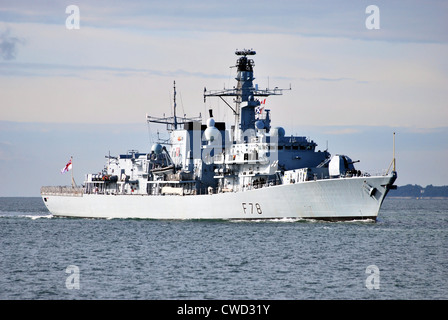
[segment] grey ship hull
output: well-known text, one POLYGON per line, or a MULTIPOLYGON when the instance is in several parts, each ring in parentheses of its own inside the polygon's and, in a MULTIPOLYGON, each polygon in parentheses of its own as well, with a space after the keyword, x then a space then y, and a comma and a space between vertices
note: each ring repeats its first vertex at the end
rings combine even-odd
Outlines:
POLYGON ((396 172, 383 176, 341 178, 320 180, 274 186, 242 192, 184 196, 124 195, 74 194, 42 193, 42 198, 49 211, 55 216, 99 218, 130 218, 153 219, 271 219, 294 218, 334 220, 376 219, 380 210, 381 204, 396 178, 396 172))

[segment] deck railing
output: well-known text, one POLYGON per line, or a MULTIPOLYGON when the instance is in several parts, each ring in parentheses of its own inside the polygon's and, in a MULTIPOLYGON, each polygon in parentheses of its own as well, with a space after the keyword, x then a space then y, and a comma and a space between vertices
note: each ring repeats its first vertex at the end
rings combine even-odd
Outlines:
POLYGON ((57 195, 72 196, 76 196, 80 197, 83 196, 83 189, 82 187, 62 186, 43 186, 40 191, 42 196, 43 195, 57 195))

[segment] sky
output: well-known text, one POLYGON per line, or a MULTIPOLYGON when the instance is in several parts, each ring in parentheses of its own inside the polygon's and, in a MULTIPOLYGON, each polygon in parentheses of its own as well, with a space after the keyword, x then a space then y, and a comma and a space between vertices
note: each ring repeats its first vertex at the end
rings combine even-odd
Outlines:
POLYGON ((122 154, 132 149, 148 152, 158 129, 146 125, 146 114, 159 116, 172 114, 172 82, 176 80, 178 113, 193 117, 213 109, 215 117, 223 121, 232 121, 231 110, 220 99, 203 99, 203 90, 235 86, 235 49, 255 49, 255 82, 261 88, 269 87, 290 88, 281 96, 269 97, 266 106, 271 109, 273 126, 283 126, 287 133, 309 137, 334 154, 346 154, 357 160, 359 169, 377 172, 387 169, 392 159, 392 138, 395 131, 398 177, 397 184, 448 185, 448 47, 448 1, 384 1, 380 0, 338 1, 323 0, 307 1, 214 1, 179 1, 110 1, 0 0, 0 177, 0 196, 39 196, 40 185, 70 185, 70 176, 60 174, 60 170, 73 155, 75 180, 81 184, 85 173, 101 172, 107 154, 122 154), (66 8, 74 4, 79 10, 79 19, 74 19, 73 12, 66 8), (365 11, 369 5, 376 5, 377 12, 365 11))

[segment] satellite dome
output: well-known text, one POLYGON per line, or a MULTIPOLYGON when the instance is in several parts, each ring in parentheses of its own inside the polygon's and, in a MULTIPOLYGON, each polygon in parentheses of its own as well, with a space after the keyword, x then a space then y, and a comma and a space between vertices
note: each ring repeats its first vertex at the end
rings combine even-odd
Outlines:
POLYGON ((255 127, 259 130, 265 129, 264 128, 265 126, 263 121, 259 120, 255 122, 255 127))
POLYGON ((282 127, 275 127, 272 131, 271 135, 275 136, 284 137, 285 135, 285 129, 282 127))
POLYGON ((207 127, 214 127, 215 123, 215 120, 213 118, 209 118, 207 121, 207 127))
POLYGON ((217 128, 213 126, 209 126, 204 132, 204 136, 205 140, 211 143, 218 141, 221 137, 221 133, 220 132, 217 128))
POLYGON ((156 154, 160 154, 162 152, 162 148, 163 148, 161 144, 153 144, 151 148, 151 151, 155 153, 156 154))
POLYGON ((215 125, 215 121, 213 118, 209 118, 207 121, 207 127, 204 132, 204 136, 205 140, 209 142, 209 144, 210 144, 217 141, 221 138, 221 134, 219 130, 213 125, 215 125))

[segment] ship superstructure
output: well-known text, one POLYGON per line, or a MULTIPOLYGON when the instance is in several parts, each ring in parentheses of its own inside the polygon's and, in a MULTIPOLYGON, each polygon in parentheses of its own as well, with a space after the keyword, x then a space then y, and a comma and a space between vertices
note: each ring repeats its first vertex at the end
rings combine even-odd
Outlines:
POLYGON ((89 217, 151 218, 158 219, 207 218, 217 219, 276 218, 290 217, 296 218, 347 219, 375 219, 385 196, 396 178, 395 168, 383 175, 374 177, 355 169, 354 162, 346 155, 332 155, 327 151, 316 150, 317 144, 306 137, 287 135, 282 127, 271 127, 271 110, 264 107, 265 99, 272 95, 281 95, 285 89, 260 89, 254 83, 254 50, 238 50, 236 84, 232 89, 208 91, 204 88, 204 99, 218 97, 232 110, 235 120, 228 128, 225 122, 216 121, 211 110, 205 124, 201 116, 193 118, 180 117, 176 116, 176 88, 174 83, 173 117, 163 117, 145 116, 148 123, 166 124, 169 140, 167 144, 155 143, 147 153, 131 150, 119 156, 107 156, 107 162, 101 173, 87 175, 82 187, 42 187, 42 197, 49 210, 55 215, 89 217), (226 101, 228 97, 233 98, 233 106, 226 101))

